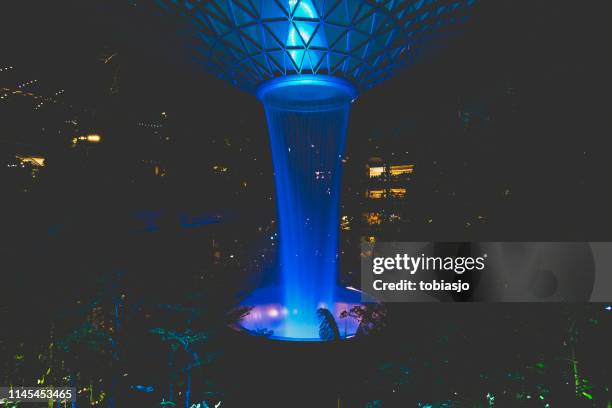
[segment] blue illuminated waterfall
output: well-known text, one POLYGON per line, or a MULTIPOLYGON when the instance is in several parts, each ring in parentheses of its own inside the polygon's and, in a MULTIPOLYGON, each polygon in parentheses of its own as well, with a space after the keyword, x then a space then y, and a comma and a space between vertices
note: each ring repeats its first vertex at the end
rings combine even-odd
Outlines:
MULTIPOLYGON (((360 294, 352 289, 336 286, 338 254, 339 202, 342 156, 344 152, 349 106, 356 96, 392 76, 401 69, 411 66, 427 54, 427 49, 439 49, 468 18, 475 0, 396 0, 392 1, 354 0, 217 0, 195 1, 155 0, 166 16, 180 22, 179 31, 187 35, 197 63, 227 82, 257 96, 266 109, 275 176, 278 220, 280 286, 257 288, 241 303, 252 310, 241 322, 241 327, 253 334, 286 340, 319 340, 317 308, 325 305, 336 318, 353 304, 363 302, 360 294)), ((344 319, 344 336, 349 337, 356 332, 359 322, 355 321, 352 326, 344 319)))
POLYGON ((350 101, 354 95, 349 85, 334 78, 302 76, 266 85, 266 89, 260 95, 266 111, 274 167, 280 248, 279 264, 283 305, 288 310, 283 333, 275 333, 280 336, 294 338, 316 338, 318 327, 317 308, 334 306, 337 275, 340 191, 342 158, 344 153, 350 101))

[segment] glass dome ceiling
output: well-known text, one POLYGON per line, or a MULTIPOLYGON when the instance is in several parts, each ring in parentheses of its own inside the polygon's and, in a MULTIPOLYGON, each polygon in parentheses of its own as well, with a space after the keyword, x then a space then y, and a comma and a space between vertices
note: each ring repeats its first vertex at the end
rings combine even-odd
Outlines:
POLYGON ((189 38, 196 57, 210 71, 225 80, 251 93, 263 82, 276 77, 297 74, 320 74, 344 77, 362 91, 389 77, 399 68, 416 60, 421 51, 442 42, 455 26, 469 16, 467 11, 476 0, 210 0, 156 0, 168 14, 176 16, 181 23, 181 29, 189 38))

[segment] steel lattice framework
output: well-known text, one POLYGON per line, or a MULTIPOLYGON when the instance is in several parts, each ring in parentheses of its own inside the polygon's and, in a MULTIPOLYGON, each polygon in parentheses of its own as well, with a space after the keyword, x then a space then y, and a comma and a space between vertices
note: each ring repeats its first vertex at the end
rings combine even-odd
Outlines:
POLYGON ((251 92, 262 82, 276 77, 297 74, 322 74, 342 77, 350 81, 362 91, 387 78, 400 67, 415 61, 421 50, 433 46, 464 19, 475 0, 168 0, 156 0, 169 13, 174 14, 181 23, 181 29, 190 39, 197 58, 211 72, 234 85, 251 92))

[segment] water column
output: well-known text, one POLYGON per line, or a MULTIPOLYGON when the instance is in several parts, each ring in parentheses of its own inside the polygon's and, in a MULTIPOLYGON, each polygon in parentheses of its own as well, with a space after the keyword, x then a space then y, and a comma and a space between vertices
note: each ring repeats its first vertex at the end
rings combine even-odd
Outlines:
POLYGON ((280 250, 279 263, 282 297, 287 316, 284 327, 274 335, 292 338, 316 338, 318 331, 318 319, 315 311, 320 307, 333 307, 337 275, 341 168, 345 145, 350 102, 356 97, 356 90, 347 80, 323 75, 293 75, 266 82, 258 90, 257 95, 264 105, 268 123, 275 178, 280 250))

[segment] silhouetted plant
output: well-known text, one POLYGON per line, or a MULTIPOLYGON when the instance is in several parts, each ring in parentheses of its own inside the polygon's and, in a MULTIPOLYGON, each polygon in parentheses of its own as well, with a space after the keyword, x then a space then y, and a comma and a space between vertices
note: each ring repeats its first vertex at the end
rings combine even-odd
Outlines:
POLYGON ((355 319, 360 323, 356 332, 356 336, 360 336, 367 335, 374 332, 380 331, 385 326, 386 309, 382 304, 376 303, 369 303, 371 304, 360 305, 352 307, 350 310, 341 312, 339 318, 344 319, 351 317, 355 319))
POLYGON ((337 341, 341 339, 340 334, 338 326, 336 322, 332 313, 328 309, 324 308, 320 308, 316 311, 320 321, 319 328, 319 337, 324 341, 337 341))

